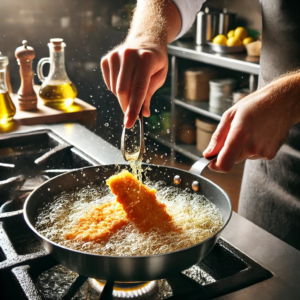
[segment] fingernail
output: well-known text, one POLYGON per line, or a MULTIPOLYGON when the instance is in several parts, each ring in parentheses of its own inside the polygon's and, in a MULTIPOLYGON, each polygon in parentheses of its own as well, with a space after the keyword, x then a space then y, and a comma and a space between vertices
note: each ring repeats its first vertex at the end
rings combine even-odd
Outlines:
POLYGON ((148 106, 145 110, 145 114, 146 116, 150 116, 150 110, 148 106))
POLYGON ((203 152, 203 156, 204 155, 208 154, 212 152, 213 148, 212 146, 208 146, 203 152))

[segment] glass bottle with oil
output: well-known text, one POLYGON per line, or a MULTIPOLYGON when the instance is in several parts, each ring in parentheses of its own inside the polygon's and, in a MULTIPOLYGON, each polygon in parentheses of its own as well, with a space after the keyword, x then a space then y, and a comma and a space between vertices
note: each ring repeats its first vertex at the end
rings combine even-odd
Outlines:
POLYGON ((0 53, 0 126, 6 124, 12 120, 16 112, 16 110, 15 106, 12 101, 8 91, 6 78, 6 74, 8 63, 8 58, 5 56, 1 55, 1 51, 0 53))
POLYGON ((62 110, 72 105, 77 95, 77 90, 75 86, 68 77, 65 68, 65 62, 64 53, 65 43, 63 43, 63 39, 50 39, 50 43, 48 45, 50 53, 50 57, 41 59, 38 64, 37 69, 37 74, 40 80, 43 82, 39 92, 39 96, 43 101, 45 105, 62 110), (49 75, 45 78, 42 71, 43 65, 48 62, 50 65, 49 75))

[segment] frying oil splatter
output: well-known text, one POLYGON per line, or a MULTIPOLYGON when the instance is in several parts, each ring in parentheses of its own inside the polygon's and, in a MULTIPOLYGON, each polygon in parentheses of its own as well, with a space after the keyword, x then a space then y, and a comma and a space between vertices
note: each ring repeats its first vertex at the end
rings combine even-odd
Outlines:
POLYGON ((91 185, 82 189, 64 192, 54 197, 52 202, 44 203, 38 210, 35 227, 44 236, 54 242, 72 249, 101 255, 122 256, 127 256, 150 255, 170 252, 194 245, 211 236, 221 229, 222 225, 222 217, 217 207, 203 196, 183 190, 179 188, 171 186, 166 186, 163 181, 153 182, 147 181, 145 184, 151 189, 157 189, 156 197, 159 202, 165 205, 167 213, 173 218, 174 226, 182 229, 179 231, 163 232, 158 228, 153 228, 147 232, 142 232, 133 221, 124 223, 122 227, 117 229, 114 234, 110 236, 104 241, 86 241, 83 239, 66 239, 66 234, 71 231, 81 218, 92 211, 97 207, 115 202, 116 196, 112 194, 108 187, 104 185, 100 186, 91 185))

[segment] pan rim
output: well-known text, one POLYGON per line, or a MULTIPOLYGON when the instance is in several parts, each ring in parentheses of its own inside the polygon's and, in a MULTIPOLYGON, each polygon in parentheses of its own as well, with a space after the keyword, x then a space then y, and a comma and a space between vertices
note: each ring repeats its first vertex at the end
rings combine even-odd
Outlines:
MULTIPOLYGON (((210 180, 200 175, 195 174, 188 171, 176 168, 151 164, 143 163, 142 166, 147 166, 159 168, 163 168, 175 170, 199 177, 203 180, 211 184, 219 190, 224 194, 230 208, 230 212, 228 218, 224 224, 223 224, 221 229, 211 236, 207 238, 202 241, 191 246, 165 253, 149 255, 129 256, 114 256, 95 254, 81 251, 69 248, 58 244, 52 241, 40 234, 30 221, 27 215, 27 210, 28 204, 33 194, 39 189, 53 180, 60 177, 73 172, 76 172, 87 169, 92 169, 102 167, 115 167, 117 164, 102 165, 90 166, 76 169, 56 176, 46 181, 32 191, 28 196, 25 201, 23 209, 23 214, 25 221, 31 230, 42 240, 44 240, 56 247, 61 248, 64 250, 75 252, 79 254, 88 255, 94 257, 98 257, 119 260, 132 258, 137 259, 142 259, 154 257, 162 257, 166 255, 180 252, 197 247, 202 244, 214 238, 220 234, 224 229, 227 225, 231 219, 232 215, 232 205, 229 197, 227 193, 220 187, 216 184, 210 180)), ((129 164, 119 164, 116 166, 129 166, 129 164)))

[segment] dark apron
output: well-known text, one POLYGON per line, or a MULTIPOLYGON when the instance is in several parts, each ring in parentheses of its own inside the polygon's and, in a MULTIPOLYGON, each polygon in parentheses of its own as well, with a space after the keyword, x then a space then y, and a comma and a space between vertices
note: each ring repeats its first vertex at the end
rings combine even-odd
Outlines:
MULTIPOLYGON (((292 128, 286 141, 273 160, 269 161, 263 160, 249 160, 246 162, 240 197, 239 208, 239 214, 281 239, 300 250, 300 123, 292 128)), ((260 62, 261 68, 259 82, 259 87, 270 82, 275 78, 290 71, 300 69, 300 0, 262 0, 262 7, 263 27, 262 36, 263 44, 260 62)))

